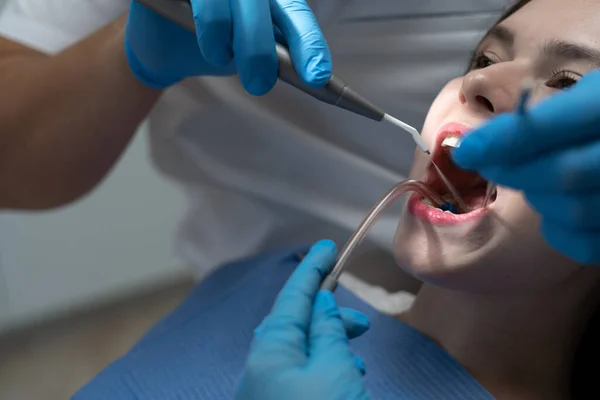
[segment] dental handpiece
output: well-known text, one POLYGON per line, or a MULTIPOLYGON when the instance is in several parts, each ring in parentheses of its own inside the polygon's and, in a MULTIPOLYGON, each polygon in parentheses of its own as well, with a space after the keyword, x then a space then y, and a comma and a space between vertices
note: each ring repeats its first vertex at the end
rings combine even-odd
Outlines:
MULTIPOLYGON (((303 82, 294 68, 290 54, 287 48, 280 44, 276 44, 276 50, 279 63, 278 77, 282 81, 323 102, 352 112, 378 122, 386 121, 404 130, 410 134, 416 144, 423 152, 430 154, 429 150, 416 129, 386 113, 381 109, 366 99, 339 78, 333 74, 323 88, 313 88, 303 82)), ((190 31, 195 32, 195 25, 189 0, 135 0, 141 4, 190 31)))
POLYGON ((337 287, 338 280, 348 263, 350 256, 359 244, 360 245, 368 233, 377 221, 381 214, 386 210, 388 206, 402 195, 409 191, 417 192, 427 199, 433 204, 437 206, 444 204, 444 200, 423 183, 415 180, 406 180, 397 184, 388 191, 372 208, 345 245, 338 257, 335 265, 331 272, 325 277, 319 289, 334 292, 337 287))

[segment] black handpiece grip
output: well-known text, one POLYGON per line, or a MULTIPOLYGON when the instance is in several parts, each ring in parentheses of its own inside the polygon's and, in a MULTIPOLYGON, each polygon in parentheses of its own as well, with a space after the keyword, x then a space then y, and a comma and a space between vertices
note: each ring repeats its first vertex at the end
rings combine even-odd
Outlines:
MULTIPOLYGON (((334 74, 323 88, 314 88, 303 82, 294 68, 290 54, 286 47, 277 43, 276 48, 279 65, 278 75, 279 79, 323 102, 328 103, 377 121, 381 121, 386 113, 362 97, 337 77, 334 74)), ((188 30, 195 32, 195 26, 192 9, 189 0, 136 0, 136 1, 188 30)))

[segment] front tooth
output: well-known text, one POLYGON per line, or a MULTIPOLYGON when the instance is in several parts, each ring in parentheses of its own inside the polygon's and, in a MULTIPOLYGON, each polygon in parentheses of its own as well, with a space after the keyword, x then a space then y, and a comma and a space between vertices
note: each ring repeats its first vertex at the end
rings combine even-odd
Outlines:
POLYGON ((450 147, 457 148, 460 146, 461 142, 460 137, 456 136, 447 136, 442 142, 441 146, 444 147, 450 147))

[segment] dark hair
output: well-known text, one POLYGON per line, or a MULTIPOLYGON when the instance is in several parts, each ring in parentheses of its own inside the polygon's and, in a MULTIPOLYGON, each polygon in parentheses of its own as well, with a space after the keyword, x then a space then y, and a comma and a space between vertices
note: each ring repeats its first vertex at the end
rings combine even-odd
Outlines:
POLYGON ((517 1, 514 5, 509 8, 496 23, 497 24, 503 21, 518 11, 524 6, 531 2, 533 0, 520 0, 522 1, 517 1))
MULTIPOLYGON (((572 400, 577 400, 600 399, 600 391, 598 387, 598 368, 595 367, 600 356, 600 306, 594 313, 587 325, 578 345, 571 369, 570 388, 570 392, 572 400)), ((497 22, 496 25, 508 18, 533 0, 522 0, 517 2, 506 11, 497 22)))

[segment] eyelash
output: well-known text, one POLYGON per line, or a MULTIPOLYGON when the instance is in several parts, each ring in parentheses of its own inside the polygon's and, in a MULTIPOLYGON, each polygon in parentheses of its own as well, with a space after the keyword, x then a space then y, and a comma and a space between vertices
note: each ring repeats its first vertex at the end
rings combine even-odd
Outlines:
POLYGON ((579 76, 571 71, 563 70, 555 70, 551 72, 551 77, 546 84, 547 86, 552 87, 556 89, 563 90, 567 89, 573 86, 577 83, 579 76), (567 85, 560 86, 560 84, 568 81, 567 85))
MULTIPOLYGON (((547 87, 563 90, 567 89, 575 85, 580 77, 578 74, 565 70, 553 70, 551 76, 546 83, 547 87)), ((496 63, 492 60, 481 51, 477 51, 472 54, 469 71, 486 68, 496 63), (490 65, 481 65, 482 61, 486 63, 490 62, 490 65)))
POLYGON ((493 61, 488 57, 481 51, 479 51, 479 50, 472 53, 470 67, 469 66, 469 71, 473 71, 472 70, 485 68, 488 66, 480 66, 479 67, 478 62, 484 60, 488 61, 493 64, 493 61))

